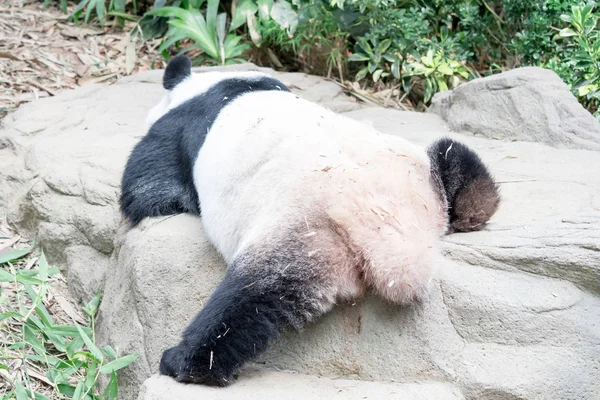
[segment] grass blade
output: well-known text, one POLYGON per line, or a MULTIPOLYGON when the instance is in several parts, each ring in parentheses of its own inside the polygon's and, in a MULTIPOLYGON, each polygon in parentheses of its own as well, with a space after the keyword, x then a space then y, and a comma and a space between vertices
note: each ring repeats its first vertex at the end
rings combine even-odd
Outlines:
POLYGON ((81 400, 83 393, 83 384, 84 384, 83 380, 80 380, 77 385, 74 392, 72 399, 73 400, 81 400))
POLYGON ((86 346, 89 350, 92 355, 99 361, 102 362, 104 359, 102 353, 89 337, 78 324, 74 321, 73 321, 78 330, 78 331, 86 346))
POLYGON ((15 276, 6 271, 5 271, 2 269, 0 269, 0 282, 14 282, 15 280, 15 276))
POLYGON ((100 301, 101 297, 101 292, 98 292, 91 301, 87 303, 83 310, 90 318, 94 318, 96 315, 100 301))
POLYGON ((111 373, 125 367, 129 365, 137 359, 141 355, 137 354, 132 354, 117 359, 106 364, 101 367, 100 370, 101 373, 106 374, 111 373))
POLYGON ((33 245, 30 247, 25 249, 15 250, 4 254, 0 254, 0 264, 1 264, 14 261, 19 259, 28 254, 33 250, 34 246, 33 245))
POLYGON ((26 391, 24 387, 17 381, 15 382, 16 400, 28 400, 28 396, 26 391))
POLYGON ((116 372, 112 372, 110 380, 104 392, 104 396, 106 400, 110 400, 117 399, 118 395, 118 381, 116 372))

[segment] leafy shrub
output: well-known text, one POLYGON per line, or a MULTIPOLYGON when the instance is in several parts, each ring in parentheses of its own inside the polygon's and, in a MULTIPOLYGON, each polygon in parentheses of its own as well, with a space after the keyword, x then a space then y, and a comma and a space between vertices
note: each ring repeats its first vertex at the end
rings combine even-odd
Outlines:
POLYGON ((250 46, 245 43, 241 43, 243 37, 233 33, 231 27, 229 33, 226 33, 226 13, 218 13, 219 0, 207 0, 206 19, 196 7, 201 7, 202 0, 190 4, 186 7, 167 6, 155 9, 147 13, 148 16, 168 17, 170 28, 158 51, 163 51, 173 44, 184 39, 189 39, 194 42, 194 46, 188 47, 183 51, 188 51, 194 48, 201 50, 205 59, 210 63, 221 64, 221 65, 243 61, 240 57, 250 46))
POLYGON ((424 87, 423 100, 426 104, 435 93, 449 90, 454 88, 460 84, 460 76, 465 80, 469 78, 470 72, 468 68, 460 62, 447 57, 447 55, 441 50, 434 52, 431 48, 425 56, 420 57, 420 62, 410 63, 408 67, 409 73, 412 78, 416 76, 424 78, 424 87))
MULTIPOLYGON (((583 9, 589 3, 588 28, 593 25, 598 13, 596 3, 585 0, 264 0, 210 0, 207 5, 201 0, 155 0, 152 11, 146 13, 139 23, 145 37, 164 37, 160 49, 167 58, 174 52, 196 49, 201 55, 196 61, 213 64, 225 64, 249 58, 260 63, 267 56, 270 63, 280 68, 299 66, 306 71, 330 75, 333 67, 338 69, 340 78, 348 71, 356 80, 380 87, 400 84, 407 95, 415 90, 415 82, 423 83, 421 100, 427 103, 433 93, 450 88, 462 80, 520 66, 535 65, 553 69, 569 84, 582 103, 593 112, 597 112, 598 105, 595 68, 591 67, 596 59, 597 27, 591 31, 577 30, 573 6, 583 9), (574 32, 556 41, 556 33, 567 26, 574 32), (570 15, 572 19, 564 19, 561 15, 570 15)), ((127 12, 140 13, 135 0, 131 3, 124 0, 81 0, 72 16, 88 21, 93 14, 101 21, 110 15, 119 18, 129 18, 127 12)))
POLYGON ((23 250, 17 250, 0 255, 0 282, 10 286, 11 298, 4 292, 0 297, 0 328, 3 338, 0 348, 0 369, 8 371, 8 361, 18 359, 24 364, 20 372, 10 384, 12 388, 3 398, 50 400, 47 396, 35 390, 31 383, 33 379, 32 365, 46 374, 42 378, 51 388, 53 399, 71 399, 106 400, 118 398, 118 384, 116 371, 127 366, 136 360, 138 355, 119 355, 118 351, 108 345, 101 349, 95 344, 95 319, 100 299, 100 294, 96 295, 83 309, 89 320, 88 326, 82 326, 74 320, 72 324, 61 324, 56 322, 44 304, 50 286, 59 270, 49 266, 42 251, 38 263, 38 268, 28 269, 20 269, 16 267, 18 260, 28 254, 33 248, 23 250), (105 389, 101 394, 98 380, 101 374, 110 377, 105 389))
POLYGON ((344 15, 336 14, 336 10, 331 8, 325 0, 308 0, 301 2, 296 2, 297 6, 294 6, 298 16, 296 27, 292 35, 282 29, 280 25, 272 20, 265 19, 259 15, 258 25, 263 39, 263 46, 282 55, 293 62, 297 62, 313 73, 330 74, 333 67, 338 69, 340 76, 343 75, 345 52, 347 45, 346 39, 349 35, 344 27, 347 27, 344 15))
POLYGON ((600 30, 599 26, 600 18, 600 13, 595 2, 590 2, 584 5, 573 6, 570 14, 562 14, 561 19, 570 25, 559 32, 559 36, 567 40, 569 51, 563 60, 554 59, 554 63, 548 65, 556 68, 585 106, 595 114, 596 118, 600 119, 600 30))

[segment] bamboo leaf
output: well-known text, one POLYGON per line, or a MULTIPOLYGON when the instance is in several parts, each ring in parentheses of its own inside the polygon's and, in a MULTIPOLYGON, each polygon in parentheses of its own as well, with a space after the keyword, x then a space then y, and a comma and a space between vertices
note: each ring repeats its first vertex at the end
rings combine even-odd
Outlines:
POLYGON ((106 374, 111 373, 127 366, 134 362, 140 355, 138 354, 132 354, 117 359, 106 364, 101 367, 100 370, 101 373, 106 374))
POLYGON ((101 351, 98 348, 92 341, 89 337, 74 320, 75 325, 77 328, 79 332, 80 336, 83 340, 86 346, 90 352, 98 361, 103 362, 104 358, 101 351))
POLYGON ((17 260, 28 254, 33 250, 34 246, 33 245, 30 247, 25 249, 15 250, 7 253, 1 254, 0 255, 0 264, 3 264, 8 262, 12 262, 17 260))

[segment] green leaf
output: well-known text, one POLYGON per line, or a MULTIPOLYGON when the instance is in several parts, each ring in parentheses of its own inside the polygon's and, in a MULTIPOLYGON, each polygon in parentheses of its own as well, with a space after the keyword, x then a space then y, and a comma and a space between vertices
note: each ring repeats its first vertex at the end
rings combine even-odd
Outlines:
POLYGON ((100 291, 96 293, 96 295, 84 306, 83 310, 90 318, 94 318, 96 315, 100 301, 101 297, 101 293, 100 291))
POLYGON ((80 380, 77 385, 73 394, 72 399, 73 400, 81 400, 83 393, 83 387, 84 383, 83 380, 80 380))
POLYGON ((106 354, 109 358, 113 359, 117 357, 117 353, 113 347, 109 345, 107 345, 102 349, 105 355, 106 354))
MULTIPOLYGON (((66 352, 69 357, 72 358, 74 353, 75 353, 82 349, 85 343, 84 342, 82 338, 78 336, 79 337, 74 337, 68 344, 66 347, 66 352)), ((78 332, 77 335, 79 335, 78 332)))
POLYGON ((240 44, 241 37, 231 34, 226 37, 225 43, 225 50, 227 58, 235 58, 241 55, 246 51, 252 47, 247 44, 240 44))
POLYGON ((214 60, 219 60, 219 51, 217 41, 216 32, 209 30, 202 14, 195 10, 190 11, 186 11, 187 15, 184 19, 171 19, 168 23, 178 29, 195 42, 197 46, 214 60))
POLYGON ((7 253, 1 254, 0 255, 0 264, 3 264, 8 262, 12 262, 17 260, 28 254, 33 250, 34 246, 33 245, 30 247, 25 249, 15 250, 7 253))
POLYGON ((15 312, 3 312, 5 313, 0 313, 0 321, 1 321, 8 318, 15 318, 21 320, 23 317, 24 316, 20 314, 15 312))
POLYGON ((100 373, 107 374, 116 371, 129 365, 137 359, 141 355, 137 354, 131 354, 133 355, 128 355, 117 359, 104 365, 100 369, 100 373))
POLYGON ((455 73, 453 71, 447 63, 443 62, 440 65, 439 63, 437 70, 441 73, 445 75, 451 76, 455 73))
POLYGON ((368 67, 364 67, 357 73, 355 77, 355 81, 360 81, 365 78, 369 71, 368 72, 368 67))
POLYGON ((262 20, 267 20, 270 18, 270 14, 273 4, 273 0, 258 0, 258 10, 259 18, 262 20))
POLYGON ((577 33, 570 28, 565 28, 560 30, 559 35, 561 37, 569 37, 577 35, 577 33))
POLYGON ((123 13, 125 12, 126 2, 126 0, 114 0, 114 3, 113 10, 123 13))
POLYGON ((373 74, 377 68, 377 63, 373 61, 370 61, 368 64, 368 69, 369 73, 373 74))
POLYGON ((31 277, 21 273, 17 273, 16 278, 17 281, 21 283, 35 285, 41 285, 45 282, 41 280, 36 278, 31 277))
POLYGON ((369 61, 370 59, 370 57, 360 53, 355 53, 349 56, 348 59, 348 61, 355 62, 362 62, 369 61))
POLYGON ((293 37, 299 21, 297 13, 293 9, 290 3, 285 0, 275 0, 271 12, 271 18, 283 29, 287 31, 289 38, 293 37))
POLYGON ((381 75, 384 71, 383 69, 377 69, 373 74, 373 81, 376 82, 380 79, 381 75))
POLYGON ((456 88, 460 83, 460 81, 458 77, 454 75, 453 77, 452 75, 452 81, 451 86, 452 88, 456 88))
POLYGON ((84 387, 86 390, 94 387, 96 382, 96 378, 97 364, 95 361, 92 361, 89 366, 86 375, 84 387))
POLYGON ((441 91, 447 91, 448 89, 447 83, 443 77, 439 77, 437 80, 437 86, 440 92, 441 91))
POLYGON ((102 26, 104 25, 104 21, 105 5, 104 0, 95 0, 96 2, 96 14, 99 21, 102 26))
POLYGON ((15 382, 16 400, 28 400, 29 396, 28 396, 26 391, 24 387, 17 381, 15 382))
POLYGON ((29 326, 25 325, 23 326, 24 338, 25 340, 30 347, 35 350, 38 354, 43 355, 47 352, 46 351, 42 343, 37 336, 29 326))
POLYGON ((560 15, 560 19, 566 22, 571 22, 572 19, 570 15, 565 14, 561 14, 563 15, 560 15))
POLYGON ((15 280, 15 276, 14 276, 8 272, 2 269, 0 269, 0 282, 14 282, 15 280))
POLYGON ((376 49, 376 52, 380 54, 383 54, 390 46, 392 42, 392 40, 388 38, 379 43, 376 49))
POLYGON ((370 45, 366 39, 362 38, 358 41, 358 46, 362 49, 363 49, 366 54, 368 55, 372 55, 373 53, 373 51, 370 45))
POLYGON ((111 11, 107 13, 107 15, 117 17, 136 22, 140 20, 140 18, 133 15, 122 12, 116 11, 111 11))
POLYGON ((33 394, 35 400, 49 400, 51 399, 39 393, 35 392, 33 394))
POLYGON ((464 70, 460 70, 459 72, 458 70, 458 74, 464 78, 465 79, 469 79, 469 75, 468 71, 464 70))
POLYGON ((90 352, 98 361, 102 362, 104 359, 102 353, 92 341, 89 337, 77 323, 75 321, 75 326, 76 326, 79 332, 80 336, 83 340, 86 346, 90 352))
POLYGON ((103 394, 106 400, 110 400, 117 399, 118 395, 118 381, 116 372, 112 372, 110 380, 103 394))
POLYGON ((254 44, 258 47, 260 47, 262 43, 262 36, 259 29, 259 24, 255 15, 248 11, 247 16, 247 24, 251 39, 254 44))
POLYGON ((94 8, 94 1, 96 0, 90 0, 85 2, 87 3, 84 19, 85 23, 88 23, 91 15, 91 13, 94 8))
POLYGON ((217 20, 216 30, 220 53, 220 60, 221 64, 224 64, 226 59, 225 55, 224 42, 225 38, 226 18, 226 13, 222 13, 218 15, 217 20))
POLYGON ((258 7, 253 0, 241 0, 236 7, 235 12, 232 18, 230 27, 230 31, 234 30, 246 23, 247 19, 247 11, 249 11, 253 14, 257 13, 258 7))
POLYGON ((61 383, 62 384, 57 384, 57 387, 60 393, 66 396, 73 396, 75 392, 75 387, 69 384, 65 384, 61 383))
POLYGON ((36 305, 35 310, 40 319, 44 325, 44 331, 48 328, 52 327, 54 324, 54 322, 48 311, 45 307, 42 302, 38 300, 38 304, 36 305))
POLYGON ((49 266, 44 252, 42 251, 38 262, 39 268, 39 272, 38 274, 39 278, 45 281, 48 277, 49 266))
POLYGON ((429 49, 426 55, 421 57, 421 61, 423 65, 430 67, 434 66, 433 65, 433 56, 434 54, 432 49, 429 49))
POLYGON ((216 32, 217 17, 218 9, 219 4, 220 0, 208 0, 207 4, 206 15, 206 22, 207 28, 209 32, 216 32))
POLYGON ((424 102, 427 103, 431 98, 434 92, 434 88, 433 87, 432 82, 430 79, 426 79, 425 81, 424 90, 424 102))
MULTIPOLYGON (((58 325, 54 326, 51 326, 45 329, 44 328, 44 333, 54 335, 65 337, 79 337, 79 331, 75 325, 58 325)), ((80 327, 86 334, 91 335, 92 333, 90 327, 80 327)))
POLYGON ((395 58, 397 59, 392 63, 391 70, 392 74, 396 79, 400 79, 400 60, 399 58, 395 58))

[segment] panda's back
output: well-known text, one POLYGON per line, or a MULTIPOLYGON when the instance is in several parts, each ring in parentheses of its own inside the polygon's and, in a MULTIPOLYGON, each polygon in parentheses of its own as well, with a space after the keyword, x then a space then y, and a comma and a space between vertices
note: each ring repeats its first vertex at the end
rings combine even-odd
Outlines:
MULTIPOLYGON (((423 150, 398 137, 380 134, 372 127, 347 118, 287 92, 270 91, 245 94, 224 108, 215 121, 198 156, 194 169, 194 177, 208 236, 228 261, 249 241, 266 239, 262 236, 294 229, 299 223, 324 216, 351 230, 357 224, 372 230, 388 217, 392 224, 401 219, 406 227, 420 225, 427 238, 436 237, 444 227, 444 210, 440 209, 430 182, 429 160, 423 150)), ((400 234, 397 226, 391 230, 400 234)))

